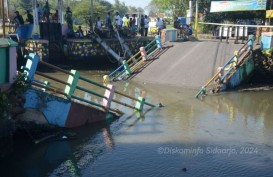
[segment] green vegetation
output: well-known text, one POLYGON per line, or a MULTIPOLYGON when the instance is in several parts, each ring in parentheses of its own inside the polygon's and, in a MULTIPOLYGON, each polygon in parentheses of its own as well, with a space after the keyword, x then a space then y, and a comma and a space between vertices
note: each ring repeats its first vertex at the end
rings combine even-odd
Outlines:
POLYGON ((6 93, 0 93, 0 116, 3 115, 4 111, 9 110, 8 108, 9 106, 8 98, 8 94, 6 93))
POLYGON ((4 114, 5 112, 9 113, 13 111, 13 108, 18 106, 22 106, 23 98, 23 93, 31 86, 31 82, 30 81, 26 75, 26 73, 20 73, 17 75, 17 79, 16 81, 12 86, 11 90, 9 92, 1 93, 0 94, 0 116, 4 114))
MULTIPOLYGON (((198 7, 199 15, 199 19, 201 19, 206 22, 213 22, 218 23, 222 22, 227 21, 234 23, 239 19, 251 19, 249 20, 258 19, 265 20, 265 11, 256 11, 234 12, 212 13, 210 13, 210 10, 211 0, 199 0, 198 7)), ((156 15, 163 13, 168 16, 176 17, 186 17, 187 10, 189 9, 189 0, 152 0, 150 4, 149 4, 147 8, 151 16, 154 15, 158 16, 156 15)), ((195 16, 196 2, 197 1, 193 0, 192 3, 193 12, 193 16, 195 16)), ((267 1, 267 9, 270 9, 270 1, 267 1)))

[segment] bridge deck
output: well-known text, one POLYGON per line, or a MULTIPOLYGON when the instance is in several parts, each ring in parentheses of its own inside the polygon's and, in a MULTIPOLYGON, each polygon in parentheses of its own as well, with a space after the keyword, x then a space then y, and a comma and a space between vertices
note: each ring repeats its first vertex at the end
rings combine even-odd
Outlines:
POLYGON ((219 66, 223 66, 228 59, 234 54, 234 51, 240 49, 241 44, 228 43, 216 41, 202 40, 200 41, 176 42, 167 44, 170 48, 157 59, 149 65, 137 75, 134 79, 138 81, 160 84, 171 85, 183 87, 198 88, 203 85, 212 77, 216 70, 219 66))

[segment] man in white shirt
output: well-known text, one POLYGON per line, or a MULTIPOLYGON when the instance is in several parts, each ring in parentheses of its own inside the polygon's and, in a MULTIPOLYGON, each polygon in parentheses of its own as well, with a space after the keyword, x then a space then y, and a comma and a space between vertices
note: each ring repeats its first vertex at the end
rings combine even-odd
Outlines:
POLYGON ((161 31, 163 28, 163 22, 161 18, 160 20, 159 16, 157 19, 156 26, 158 30, 158 35, 162 36, 161 35, 161 31))
POLYGON ((122 27, 125 27, 125 22, 127 18, 126 19, 126 15, 124 15, 124 17, 122 19, 122 27))
POLYGON ((121 19, 119 15, 119 12, 116 12, 115 20, 116 24, 116 28, 119 29, 120 29, 121 25, 121 19))

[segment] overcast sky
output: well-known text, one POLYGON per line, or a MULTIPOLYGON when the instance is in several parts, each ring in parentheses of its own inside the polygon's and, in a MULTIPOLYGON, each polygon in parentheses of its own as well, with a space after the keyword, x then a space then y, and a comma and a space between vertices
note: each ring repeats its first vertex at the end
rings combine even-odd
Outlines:
MULTIPOLYGON (((120 0, 120 2, 125 2, 126 6, 131 6, 140 7, 144 9, 149 3, 151 0, 120 0)), ((106 0, 108 1, 113 4, 114 4, 115 0, 106 0)))

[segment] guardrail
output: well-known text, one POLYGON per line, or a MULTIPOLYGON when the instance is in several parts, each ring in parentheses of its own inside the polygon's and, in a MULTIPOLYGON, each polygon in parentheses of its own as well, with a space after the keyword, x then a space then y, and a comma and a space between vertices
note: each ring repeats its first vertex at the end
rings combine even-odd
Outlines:
POLYGON ((41 88, 45 91, 51 91, 60 94, 68 99, 72 99, 80 101, 102 109, 105 111, 109 111, 121 113, 119 112, 121 111, 111 108, 111 101, 121 105, 128 107, 137 111, 142 111, 145 104, 146 105, 152 107, 157 107, 152 104, 145 101, 145 98, 141 97, 135 98, 131 96, 125 94, 115 89, 114 85, 108 85, 106 86, 84 77, 80 76, 79 72, 75 70, 67 71, 55 66, 40 60, 39 56, 34 54, 30 54, 29 56, 26 56, 28 60, 26 65, 24 68, 24 72, 26 72, 28 77, 32 80, 32 85, 36 87, 41 88), (45 66, 58 71, 64 73, 68 75, 68 81, 61 80, 56 77, 50 76, 41 72, 36 71, 38 63, 45 66), (93 101, 80 97, 75 94, 76 89, 82 91, 86 93, 94 95, 103 100, 99 103, 93 101), (104 90, 104 95, 99 93, 83 87, 79 85, 79 80, 86 82, 94 86, 98 86, 100 88, 104 90), (56 82, 65 86, 65 88, 59 88, 55 85, 51 85, 50 82, 45 83, 40 81, 34 80, 34 75, 36 74, 45 78, 56 82), (135 105, 130 105, 126 103, 114 99, 114 94, 118 94, 128 98, 135 101, 135 105))
POLYGON ((239 50, 234 52, 236 54, 232 56, 231 56, 226 63, 225 63, 223 67, 218 68, 217 72, 216 72, 210 80, 204 85, 203 85, 199 91, 195 96, 195 98, 198 98, 199 95, 205 95, 206 93, 206 88, 211 84, 214 82, 217 82, 222 83, 227 80, 234 74, 238 67, 239 66, 241 66, 246 57, 253 48, 254 40, 254 36, 252 35, 250 35, 248 40, 239 50))
POLYGON ((148 44, 144 47, 140 47, 140 51, 139 51, 134 55, 126 61, 127 60, 124 60, 121 66, 120 66, 108 75, 103 76, 103 82, 106 83, 109 81, 112 81, 118 78, 123 79, 127 76, 128 76, 137 71, 145 62, 147 60, 151 59, 156 53, 162 49, 162 46, 160 37, 157 35, 156 35, 154 40, 153 40, 148 44))

